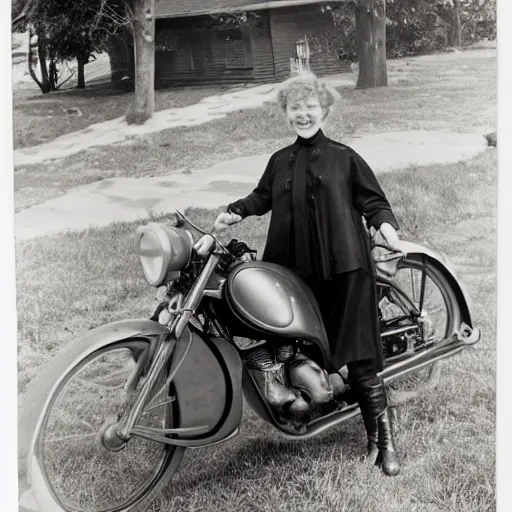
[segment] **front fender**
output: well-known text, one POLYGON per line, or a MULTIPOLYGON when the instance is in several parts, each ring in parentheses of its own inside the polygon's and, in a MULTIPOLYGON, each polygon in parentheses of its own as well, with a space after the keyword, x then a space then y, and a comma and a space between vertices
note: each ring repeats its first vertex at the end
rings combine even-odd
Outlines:
POLYGON ((132 320, 123 320, 110 323, 93 329, 88 331, 79 338, 73 340, 72 344, 82 347, 81 356, 90 353, 108 344, 130 338, 152 338, 167 334, 169 332, 167 328, 155 321, 144 319, 134 319, 132 320))
POLYGON ((401 250, 408 255, 413 254, 418 254, 425 255, 436 268, 441 271, 452 287, 460 307, 463 321, 470 327, 473 327, 472 320, 472 313, 473 305, 470 296, 462 282, 458 279, 453 268, 445 256, 432 250, 415 243, 401 240, 399 243, 401 250))
POLYGON ((221 338, 210 338, 192 325, 188 325, 193 338, 187 355, 173 380, 179 412, 179 428, 207 426, 209 430, 198 437, 179 433, 172 443, 180 446, 195 448, 214 444, 230 437, 237 433, 242 417, 243 400, 242 395, 242 361, 236 349, 229 343, 221 338))
POLYGON ((94 351, 115 342, 130 338, 157 338, 169 331, 157 322, 145 319, 125 320, 113 322, 88 331, 82 335, 67 342, 65 347, 58 352, 56 356, 49 361, 32 381, 24 395, 20 397, 18 412, 18 443, 19 477, 24 478, 26 474, 26 466, 27 456, 42 413, 52 390, 59 384, 69 368, 94 351))

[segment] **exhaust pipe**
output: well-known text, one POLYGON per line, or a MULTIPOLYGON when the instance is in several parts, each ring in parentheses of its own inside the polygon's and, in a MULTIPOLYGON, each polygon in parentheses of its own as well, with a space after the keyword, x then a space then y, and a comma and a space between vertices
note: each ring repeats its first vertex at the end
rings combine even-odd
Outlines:
POLYGON ((442 359, 453 356, 468 346, 475 344, 480 338, 480 333, 479 329, 472 329, 465 324, 462 324, 460 332, 441 342, 433 347, 424 349, 424 351, 391 365, 378 374, 383 379, 385 384, 388 384, 394 380, 407 374, 420 369, 442 359))

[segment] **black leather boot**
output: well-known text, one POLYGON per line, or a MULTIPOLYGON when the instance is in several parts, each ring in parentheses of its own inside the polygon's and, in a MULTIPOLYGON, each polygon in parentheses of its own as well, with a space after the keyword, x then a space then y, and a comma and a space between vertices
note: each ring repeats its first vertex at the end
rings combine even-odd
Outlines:
POLYGON ((375 464, 378 456, 378 449, 377 445, 378 439, 378 424, 377 417, 375 414, 375 404, 370 403, 375 401, 373 396, 374 392, 373 387, 363 380, 363 382, 353 381, 352 387, 356 394, 367 436, 367 453, 364 459, 371 464, 375 464))
POLYGON ((357 392, 360 407, 368 439, 368 453, 366 458, 368 462, 376 464, 380 466, 385 474, 390 476, 394 476, 398 474, 400 470, 400 463, 393 444, 389 414, 387 410, 387 401, 385 388, 381 380, 375 376, 372 378, 361 380, 356 380, 353 384, 357 392))
POLYGON ((361 404, 360 405, 363 419, 367 436, 367 453, 365 457, 366 461, 371 464, 375 464, 377 460, 379 452, 378 445, 378 423, 375 417, 370 413, 366 410, 363 409, 365 405, 361 404), (363 408, 361 408, 361 405, 363 405, 363 408))
POLYGON ((396 476, 400 471, 400 463, 396 453, 392 437, 392 429, 388 411, 387 408, 378 417, 378 440, 377 444, 379 452, 376 463, 381 466, 385 474, 389 476, 396 476))

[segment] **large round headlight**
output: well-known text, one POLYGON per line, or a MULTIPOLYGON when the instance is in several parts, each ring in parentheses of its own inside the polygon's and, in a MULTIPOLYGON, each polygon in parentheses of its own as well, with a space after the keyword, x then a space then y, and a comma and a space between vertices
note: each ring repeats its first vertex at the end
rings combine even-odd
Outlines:
POLYGON ((136 229, 136 247, 144 274, 148 282, 153 286, 159 286, 177 277, 180 270, 186 267, 190 259, 193 245, 192 235, 186 230, 167 226, 155 223, 149 223, 136 229))

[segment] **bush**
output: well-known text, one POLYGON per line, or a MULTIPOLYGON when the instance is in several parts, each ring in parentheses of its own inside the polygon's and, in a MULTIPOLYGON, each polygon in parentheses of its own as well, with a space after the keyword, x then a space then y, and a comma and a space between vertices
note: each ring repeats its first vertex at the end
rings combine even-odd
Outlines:
MULTIPOLYGON (((389 58, 432 53, 445 50, 450 46, 451 35, 453 24, 455 6, 452 0, 387 0, 387 52, 389 58)), ((496 0, 459 0, 459 7, 461 30, 461 45, 465 46, 480 40, 496 38, 496 0)))
POLYGON ((337 8, 332 11, 335 29, 337 34, 340 39, 337 51, 338 58, 342 61, 348 61, 353 62, 358 60, 357 46, 356 41, 355 10, 355 5, 350 1, 342 4, 339 4, 337 8))
MULTIPOLYGON (((453 0, 386 0, 387 27, 386 32, 388 58, 394 58, 438 52, 449 48, 454 14, 453 0)), ((355 0, 323 7, 324 11, 329 10, 333 17, 335 28, 331 33, 327 33, 322 36, 323 40, 316 38, 316 42, 329 51, 335 51, 341 61, 357 62, 355 18, 355 0)), ((459 0, 459 7, 461 27, 461 44, 465 46, 486 39, 494 40, 496 36, 496 0, 459 0)))
POLYGON ((483 40, 495 40, 497 35, 496 22, 496 0, 465 0, 463 8, 461 12, 461 28, 463 44, 469 44, 483 40))
POLYGON ((435 2, 424 0, 387 0, 387 58, 393 58, 432 53, 445 49, 448 45, 450 26, 449 16, 441 6, 435 2))

